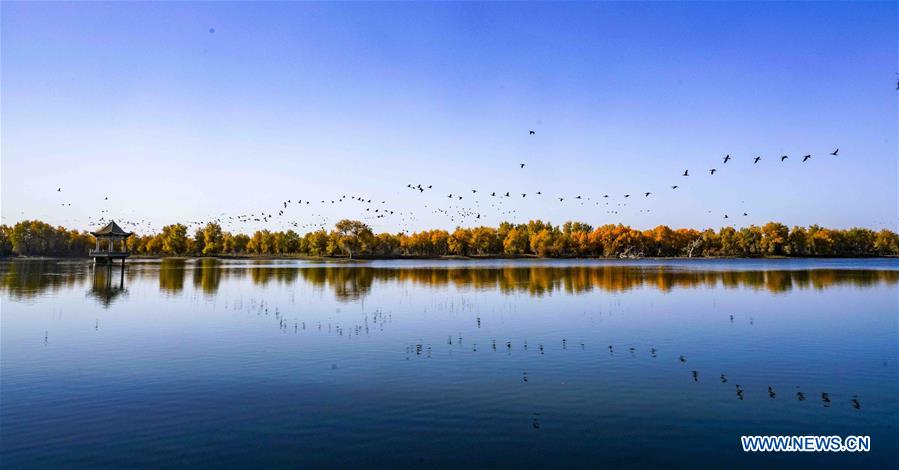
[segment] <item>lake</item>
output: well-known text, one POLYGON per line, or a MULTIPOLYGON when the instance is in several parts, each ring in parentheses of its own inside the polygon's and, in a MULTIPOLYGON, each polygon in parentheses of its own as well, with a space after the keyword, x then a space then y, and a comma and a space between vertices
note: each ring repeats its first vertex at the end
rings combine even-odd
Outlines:
POLYGON ((296 261, 171 259, 128 262, 124 272, 79 261, 0 261, 2 317, 0 396, 0 465, 10 468, 241 467, 464 467, 775 466, 896 467, 899 462, 899 374, 897 370, 898 259, 581 261, 575 260, 383 261, 349 264, 296 261), (869 453, 745 454, 740 447, 740 435, 871 435, 869 453))

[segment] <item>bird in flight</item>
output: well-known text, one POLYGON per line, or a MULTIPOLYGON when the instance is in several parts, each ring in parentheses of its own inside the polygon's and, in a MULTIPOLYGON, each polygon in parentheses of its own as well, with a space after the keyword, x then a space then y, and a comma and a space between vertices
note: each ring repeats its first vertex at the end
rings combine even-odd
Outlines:
POLYGON ((758 156, 754 158, 754 164, 756 164, 760 161, 761 157, 759 156, 758 156))
POLYGON ((676 189, 680 186, 677 185, 674 185, 673 184, 672 189, 676 189))
POLYGON ((652 192, 645 192, 645 197, 648 197, 651 193, 652 192))
POLYGON ((830 155, 837 156, 838 156, 839 148, 837 148, 837 149, 830 153, 830 155))
POLYGON ((682 176, 689 176, 688 171, 689 170, 685 170, 682 176))
POLYGON ((525 167, 525 163, 520 163, 520 168, 524 169, 523 168, 525 167))
POLYGON ((535 131, 533 130, 529 130, 529 135, 535 135, 535 131))
POLYGON ((709 170, 711 175, 715 175, 714 174, 717 170, 713 168, 714 169, 711 169, 709 170))
POLYGON ((61 192, 61 188, 58 188, 57 191, 60 192, 61 192))
POLYGON ((802 162, 805 162, 811 158, 811 156, 812 155, 808 154, 804 156, 802 162))
POLYGON ((727 154, 723 159, 724 163, 728 163, 727 162, 732 159, 731 158, 729 154, 727 154))
POLYGON ((786 156, 788 155, 782 155, 780 159, 782 162, 790 157, 786 156))

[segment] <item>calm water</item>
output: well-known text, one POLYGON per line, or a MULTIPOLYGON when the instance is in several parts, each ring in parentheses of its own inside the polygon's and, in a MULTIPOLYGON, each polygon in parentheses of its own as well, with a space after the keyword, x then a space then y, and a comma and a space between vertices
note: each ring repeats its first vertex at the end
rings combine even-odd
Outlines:
POLYGON ((833 260, 585 262, 580 261, 380 262, 352 265, 265 261, 169 260, 129 263, 125 271, 94 269, 82 262, 1 262, 2 348, 0 387, 0 465, 7 467, 90 467, 322 466, 437 467, 490 466, 716 466, 801 465, 891 467, 899 466, 899 377, 897 363, 899 260, 833 260), (871 435, 873 451, 866 454, 743 454, 738 439, 743 434, 871 435))

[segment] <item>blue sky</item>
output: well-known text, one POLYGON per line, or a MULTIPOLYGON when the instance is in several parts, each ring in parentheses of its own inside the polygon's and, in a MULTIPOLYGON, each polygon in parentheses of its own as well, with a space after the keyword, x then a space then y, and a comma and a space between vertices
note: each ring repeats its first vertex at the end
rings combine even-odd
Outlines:
POLYGON ((2 223, 32 218, 83 229, 103 215, 129 221, 148 220, 155 229, 166 223, 209 220, 222 214, 277 213, 283 200, 313 200, 313 205, 293 205, 269 222, 228 226, 233 230, 279 229, 360 217, 379 231, 545 220, 692 227, 759 224, 771 220, 802 225, 897 227, 897 3, 523 3, 331 4, 297 3, 2 3, 2 166, 2 223), (381 200, 394 216, 370 219, 381 200), (344 195, 372 199, 373 205, 347 201, 330 204, 344 195), (408 183, 434 186, 425 194, 405 188, 408 183), (490 198, 491 191, 519 197, 490 198))

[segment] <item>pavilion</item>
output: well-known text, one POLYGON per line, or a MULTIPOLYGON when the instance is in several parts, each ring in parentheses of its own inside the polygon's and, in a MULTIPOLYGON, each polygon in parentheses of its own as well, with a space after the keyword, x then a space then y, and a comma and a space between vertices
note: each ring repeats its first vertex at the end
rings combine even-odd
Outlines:
POLYGON ((124 261, 130 254, 127 249, 126 240, 133 234, 130 232, 126 232, 113 221, 110 221, 106 226, 96 231, 91 233, 96 239, 96 249, 90 251, 89 255, 94 258, 95 265, 97 262, 110 263, 117 259, 121 259, 124 267, 124 261), (120 242, 120 247, 118 251, 116 249, 116 242, 120 242))

